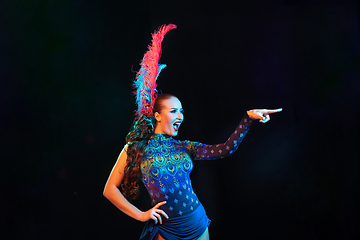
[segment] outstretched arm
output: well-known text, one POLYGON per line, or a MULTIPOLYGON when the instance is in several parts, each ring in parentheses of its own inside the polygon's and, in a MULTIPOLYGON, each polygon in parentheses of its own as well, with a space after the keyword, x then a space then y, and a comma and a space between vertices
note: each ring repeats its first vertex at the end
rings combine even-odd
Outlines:
POLYGON ((240 123, 235 130, 227 140, 225 143, 213 145, 198 144, 196 151, 195 149, 196 154, 195 159, 198 160, 209 160, 223 158, 228 156, 235 152, 250 128, 254 120, 258 120, 263 123, 269 122, 270 118, 269 114, 270 114, 282 111, 282 109, 271 110, 263 109, 257 109, 253 110, 250 110, 245 114, 240 123))
POLYGON ((165 212, 158 208, 167 202, 161 202, 146 212, 142 212, 128 201, 119 190, 119 187, 124 178, 124 172, 126 164, 127 154, 126 155, 127 144, 121 152, 116 163, 111 172, 104 189, 103 194, 107 199, 111 202, 120 210, 131 217, 135 219, 143 222, 152 219, 157 223, 159 221, 161 224, 162 222, 161 214, 168 219, 168 217, 165 212))

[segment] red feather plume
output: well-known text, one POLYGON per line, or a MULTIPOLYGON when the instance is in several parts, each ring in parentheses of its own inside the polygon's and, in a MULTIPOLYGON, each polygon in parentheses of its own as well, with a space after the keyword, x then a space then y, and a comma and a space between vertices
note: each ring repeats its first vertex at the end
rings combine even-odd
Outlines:
POLYGON ((159 61, 161 56, 162 51, 161 46, 163 40, 166 33, 172 29, 176 29, 176 25, 172 24, 167 25, 162 25, 157 32, 156 30, 152 36, 152 40, 151 45, 148 46, 148 50, 145 54, 140 64, 141 67, 136 76, 136 80, 134 82, 134 86, 135 90, 134 93, 136 96, 136 102, 138 106, 136 113, 136 119, 142 115, 153 115, 153 109, 157 93, 156 86, 157 88, 156 80, 160 71, 167 65, 163 64, 159 65, 159 61))

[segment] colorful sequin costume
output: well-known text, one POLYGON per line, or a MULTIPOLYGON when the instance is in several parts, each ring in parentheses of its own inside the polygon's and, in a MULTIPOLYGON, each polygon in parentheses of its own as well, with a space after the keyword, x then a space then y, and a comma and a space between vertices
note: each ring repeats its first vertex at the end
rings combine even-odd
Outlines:
POLYGON ((208 145, 196 142, 176 140, 169 136, 160 134, 156 134, 151 138, 145 151, 143 159, 140 164, 142 176, 142 180, 149 193, 153 205, 163 201, 168 202, 159 208, 167 213, 170 219, 163 219, 163 224, 155 224, 154 220, 149 220, 146 225, 141 236, 140 240, 151 239, 155 239, 158 233, 162 235, 165 239, 172 240, 182 239, 196 240, 204 233, 210 222, 203 207, 192 188, 190 176, 193 166, 192 160, 206 160, 222 158, 231 155, 236 150, 253 123, 246 113, 241 122, 233 133, 225 143, 216 145, 208 145))

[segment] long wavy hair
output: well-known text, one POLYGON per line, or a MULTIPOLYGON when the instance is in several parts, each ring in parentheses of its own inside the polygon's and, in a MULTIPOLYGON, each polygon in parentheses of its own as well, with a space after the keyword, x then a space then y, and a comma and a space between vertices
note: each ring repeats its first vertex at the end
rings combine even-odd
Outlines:
MULTIPOLYGON (((123 183, 121 185, 121 189, 124 196, 128 199, 136 199, 140 194, 139 185, 139 181, 141 177, 140 163, 143 157, 144 152, 147 146, 149 141, 154 134, 155 128, 157 124, 154 114, 149 116, 141 115, 139 118, 135 119, 134 123, 130 131, 127 135, 126 139, 127 145, 127 163, 125 167, 123 183)), ((153 113, 158 112, 159 114, 164 107, 163 101, 171 98, 176 96, 169 94, 162 94, 157 97, 154 104, 153 113)))

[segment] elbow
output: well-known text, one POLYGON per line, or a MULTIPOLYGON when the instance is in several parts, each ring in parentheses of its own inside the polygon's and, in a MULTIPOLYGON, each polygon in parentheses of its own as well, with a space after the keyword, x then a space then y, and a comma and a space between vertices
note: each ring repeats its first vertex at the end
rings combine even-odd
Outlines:
POLYGON ((218 152, 220 152, 223 158, 231 156, 235 152, 232 147, 231 149, 229 146, 225 146, 218 152))
POLYGON ((103 192, 103 196, 110 201, 111 201, 111 200, 113 197, 112 198, 113 194, 114 193, 109 192, 111 191, 105 190, 103 192))
POLYGON ((221 158, 226 158, 232 155, 234 155, 232 154, 236 151, 227 150, 223 152, 221 158))
POLYGON ((109 185, 105 185, 103 192, 103 196, 108 199, 110 199, 115 195, 117 194, 117 191, 119 191, 117 187, 115 186, 109 185))
POLYGON ((106 189, 106 186, 103 191, 103 196, 107 198, 108 193, 106 189))
POLYGON ((111 190, 108 188, 110 187, 106 185, 104 188, 103 192, 103 196, 107 198, 109 198, 109 197, 111 194, 111 190))

